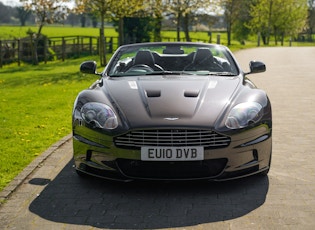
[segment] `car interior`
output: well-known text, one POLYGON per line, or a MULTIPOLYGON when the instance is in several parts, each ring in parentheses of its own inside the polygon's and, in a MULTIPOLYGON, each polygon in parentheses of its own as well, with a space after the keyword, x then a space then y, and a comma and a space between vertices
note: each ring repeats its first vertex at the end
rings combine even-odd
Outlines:
POLYGON ((225 72, 231 72, 231 68, 229 62, 225 59, 214 56, 209 48, 203 47, 189 53, 185 54, 183 50, 178 47, 166 47, 161 54, 157 51, 145 50, 141 50, 137 51, 133 58, 126 58, 119 61, 115 67, 114 74, 133 73, 133 74, 140 73, 144 73, 156 71, 202 71, 225 72))

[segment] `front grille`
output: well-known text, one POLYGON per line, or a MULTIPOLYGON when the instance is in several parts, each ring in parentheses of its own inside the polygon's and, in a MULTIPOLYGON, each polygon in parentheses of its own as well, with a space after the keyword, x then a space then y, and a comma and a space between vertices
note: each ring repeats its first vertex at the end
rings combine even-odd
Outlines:
POLYGON ((136 160, 121 159, 117 159, 117 164, 120 169, 125 176, 135 178, 150 179, 196 179, 209 178, 214 177, 220 174, 225 168, 227 163, 227 159, 223 158, 218 159, 213 159, 201 161, 179 162, 151 162, 136 160))
POLYGON ((120 148, 135 149, 139 149, 143 146, 175 147, 196 146, 202 146, 206 149, 211 149, 227 147, 230 143, 230 138, 226 136, 217 133, 210 130, 169 129, 166 130, 163 129, 159 130, 140 130, 132 131, 123 135, 115 137, 114 140, 116 147, 120 148))

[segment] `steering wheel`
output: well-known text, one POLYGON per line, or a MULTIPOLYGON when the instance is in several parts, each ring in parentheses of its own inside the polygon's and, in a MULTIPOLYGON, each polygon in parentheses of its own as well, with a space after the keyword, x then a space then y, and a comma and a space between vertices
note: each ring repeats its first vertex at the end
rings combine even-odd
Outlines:
POLYGON ((155 71, 149 66, 144 64, 139 64, 132 66, 125 72, 143 72, 143 71, 147 72, 151 72, 155 71))

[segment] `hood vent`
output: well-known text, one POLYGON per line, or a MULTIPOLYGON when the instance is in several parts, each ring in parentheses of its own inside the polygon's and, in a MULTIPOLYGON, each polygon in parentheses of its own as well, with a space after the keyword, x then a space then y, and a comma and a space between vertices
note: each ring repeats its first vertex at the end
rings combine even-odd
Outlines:
POLYGON ((185 97, 190 97, 195 98, 199 96, 199 91, 189 90, 191 91, 185 91, 184 94, 185 97))
POLYGON ((149 98, 156 97, 160 97, 161 95, 161 91, 159 90, 146 90, 145 92, 147 97, 149 98))
MULTIPOLYGON (((149 98, 160 97, 161 95, 161 91, 159 90, 146 90, 145 92, 147 97, 149 98)), ((195 90, 188 90, 190 91, 185 91, 184 93, 184 97, 193 98, 194 98, 198 97, 200 92, 195 90)))

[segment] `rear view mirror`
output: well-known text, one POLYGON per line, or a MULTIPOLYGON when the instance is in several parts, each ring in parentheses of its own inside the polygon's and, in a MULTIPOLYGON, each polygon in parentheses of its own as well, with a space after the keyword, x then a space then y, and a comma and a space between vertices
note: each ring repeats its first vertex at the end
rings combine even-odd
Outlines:
POLYGON ((94 61, 87 61, 83 62, 80 66, 80 70, 82 73, 91 74, 97 74, 96 71, 97 67, 97 63, 94 61))
POLYGON ((264 72, 266 71, 266 67, 264 63, 262 62, 256 61, 252 61, 249 63, 250 71, 251 72, 245 74, 249 74, 258 73, 264 72))

